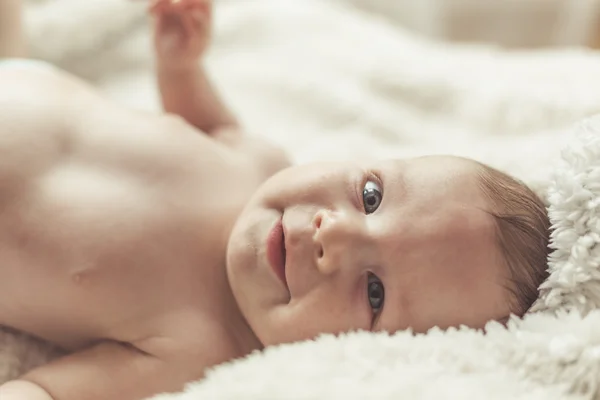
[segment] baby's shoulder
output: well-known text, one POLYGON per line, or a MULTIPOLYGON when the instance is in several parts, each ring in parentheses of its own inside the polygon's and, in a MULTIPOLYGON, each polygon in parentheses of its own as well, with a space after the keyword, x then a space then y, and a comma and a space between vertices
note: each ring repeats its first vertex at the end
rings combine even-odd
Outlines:
POLYGON ((65 91, 66 79, 51 71, 10 68, 0 68, 0 139, 0 180, 3 185, 3 194, 17 186, 23 187, 25 183, 44 173, 55 164, 66 144, 70 142, 71 131, 67 114, 65 91))
POLYGON ((245 160, 248 164, 249 168, 254 169, 258 175, 260 181, 265 180, 281 170, 291 166, 291 161, 289 155, 279 146, 270 141, 256 135, 250 135, 237 128, 233 129, 223 129, 217 132, 214 136, 215 140, 226 145, 238 154, 240 158, 245 160))

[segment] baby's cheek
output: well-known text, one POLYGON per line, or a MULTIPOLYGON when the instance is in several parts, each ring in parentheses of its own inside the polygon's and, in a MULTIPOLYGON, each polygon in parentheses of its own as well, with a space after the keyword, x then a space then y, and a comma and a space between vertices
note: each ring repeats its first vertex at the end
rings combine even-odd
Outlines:
POLYGON ((275 208, 284 208, 299 205, 311 205, 326 206, 334 201, 340 196, 345 195, 346 181, 344 171, 327 166, 323 166, 319 164, 312 164, 308 165, 291 167, 281 171, 265 182, 260 190, 262 193, 265 203, 275 208))
POLYGON ((289 203, 289 185, 278 173, 265 181, 256 191, 251 201, 255 206, 272 209, 282 209, 286 207, 287 203, 289 203))
POLYGON ((316 293, 312 293, 300 300, 292 300, 285 313, 278 321, 277 335, 279 343, 285 343, 313 339, 322 334, 337 334, 357 330, 370 330, 366 318, 360 318, 359 310, 353 309, 348 301, 341 301, 325 296, 320 296, 316 293))

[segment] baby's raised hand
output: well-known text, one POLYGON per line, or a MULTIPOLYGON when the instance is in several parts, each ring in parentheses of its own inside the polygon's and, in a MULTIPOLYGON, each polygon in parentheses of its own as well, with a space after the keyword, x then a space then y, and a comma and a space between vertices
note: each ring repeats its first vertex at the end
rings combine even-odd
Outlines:
POLYGON ((159 62, 164 66, 169 66, 177 68, 195 65, 202 56, 210 43, 212 16, 212 0, 154 0, 150 7, 150 12, 154 17, 155 21, 154 34, 154 42, 159 62))

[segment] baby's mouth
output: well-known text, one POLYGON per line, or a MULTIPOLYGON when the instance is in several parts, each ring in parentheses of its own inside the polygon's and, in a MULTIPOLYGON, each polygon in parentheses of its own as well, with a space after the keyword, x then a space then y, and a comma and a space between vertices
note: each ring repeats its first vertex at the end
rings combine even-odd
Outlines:
POLYGON ((267 238, 266 248, 267 258, 269 263, 275 274, 287 289, 288 288, 286 276, 286 256, 285 235, 282 218, 280 218, 276 223, 270 232, 267 238))
POLYGON ((283 266, 283 279, 286 286, 287 287, 286 265, 287 263, 287 254, 286 243, 285 230, 282 225, 282 233, 281 250, 283 263, 282 268, 283 266))

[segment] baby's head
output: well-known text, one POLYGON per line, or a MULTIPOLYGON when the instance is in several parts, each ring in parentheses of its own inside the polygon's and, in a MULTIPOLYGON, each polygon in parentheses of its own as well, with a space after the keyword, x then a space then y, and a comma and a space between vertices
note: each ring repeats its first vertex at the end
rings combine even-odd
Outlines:
POLYGON ((326 163, 292 167, 272 177, 255 194, 236 223, 230 238, 227 257, 227 269, 231 287, 242 313, 261 342, 266 345, 309 339, 321 333, 338 333, 353 330, 385 330, 391 332, 411 327, 420 333, 438 325, 441 329, 462 324, 481 329, 489 320, 504 320, 512 313, 522 315, 537 297, 537 287, 545 279, 549 224, 544 205, 536 195, 524 185, 505 174, 474 161, 450 156, 432 156, 412 159, 363 163, 326 163))
POLYGON ((509 280, 505 283, 507 291, 511 294, 509 303, 511 313, 521 316, 527 311, 538 297, 538 286, 548 277, 547 262, 550 227, 550 222, 543 202, 531 189, 521 182, 504 173, 483 164, 479 164, 478 179, 481 190, 488 200, 488 213, 495 219, 497 244, 503 256, 504 265, 508 272, 509 280))

